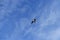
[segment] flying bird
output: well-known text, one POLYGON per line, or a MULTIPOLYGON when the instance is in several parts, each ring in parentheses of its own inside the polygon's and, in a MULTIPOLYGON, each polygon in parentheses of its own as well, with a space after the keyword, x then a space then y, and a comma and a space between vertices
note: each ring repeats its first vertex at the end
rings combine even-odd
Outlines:
POLYGON ((36 23, 36 19, 34 18, 31 23, 31 24, 36 23))

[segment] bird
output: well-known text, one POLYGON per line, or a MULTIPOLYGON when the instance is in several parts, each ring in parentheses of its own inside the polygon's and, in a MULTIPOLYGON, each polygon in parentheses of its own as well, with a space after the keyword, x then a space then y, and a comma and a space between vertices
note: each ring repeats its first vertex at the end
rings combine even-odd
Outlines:
POLYGON ((31 24, 36 23, 36 18, 34 18, 31 22, 31 24))

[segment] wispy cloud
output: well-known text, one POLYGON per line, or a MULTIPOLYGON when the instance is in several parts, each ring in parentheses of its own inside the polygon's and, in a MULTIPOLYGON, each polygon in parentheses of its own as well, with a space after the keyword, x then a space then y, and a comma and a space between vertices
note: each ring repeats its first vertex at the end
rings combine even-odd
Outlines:
MULTIPOLYGON (((14 11, 16 11, 16 9, 21 12, 20 13, 23 13, 24 16, 26 14, 26 15, 31 15, 29 17, 26 16, 26 17, 25 16, 20 18, 19 19, 17 18, 18 21, 14 21, 14 24, 15 24, 15 28, 13 31, 10 35, 8 35, 7 40, 23 40, 23 39, 25 40, 25 39, 28 39, 31 38, 32 40, 59 40, 59 37, 60 37, 60 32, 59 31, 60 31, 60 23, 59 23, 59 18, 60 18, 60 11, 59 11, 59 8, 58 5, 60 1, 58 2, 57 0, 52 2, 52 3, 50 4, 50 1, 49 4, 42 1, 41 3, 38 4, 38 5, 35 5, 34 3, 31 3, 31 6, 30 5, 26 5, 24 3, 21 3, 24 4, 22 8, 17 8, 17 7, 19 0, 16 0, 16 1, 15 0, 12 0, 12 3, 9 9, 9 7, 5 7, 8 8, 8 9, 5 9, 0 11, 2 13, 0 14, 0 19, 3 19, 5 14, 6 15, 6 13, 8 13, 8 12, 10 13, 13 12, 14 15, 14 11), (34 24, 30 24, 33 18, 36 18, 37 19, 37 23, 34 24), (33 7, 36 6, 35 10, 33 7), (32 4, 34 4, 32 5, 32 4), (31 18, 29 19, 29 18, 31 18), (55 25, 57 25, 55 26, 55 25), (28 38, 28 37, 30 37, 28 38), (24 39, 24 38, 26 38, 24 39), (14 1, 15 1, 15 2, 14 1), (25 5, 25 6, 24 5, 25 5), (34 6, 33 5, 34 5, 34 6), (37 8, 38 7, 38 8, 37 8), (58 10, 58 11, 57 11, 58 10), (20 38, 19 38, 20 37, 20 38)), ((0 26, 3 26, 4 23, 3 22, 2 23, 0 22, 0 26)), ((28 2, 27 0, 23 2, 28 2)), ((31 0, 32 2, 34 1, 31 0)), ((0 27, 1 29, 2 27, 0 27)), ((30 1, 29 4, 30 4, 30 1)), ((19 16, 20 17, 21 15, 19 16)), ((37 3, 39 3, 37 2, 37 3)), ((15 18, 13 17, 13 18, 15 18)), ((46 1, 47 2, 47 1, 46 1)), ((8 3, 8 2, 7 2, 8 3)), ((20 5, 21 6, 21 5, 20 5)), ((15 19, 16 20, 16 19, 15 19)), ((5 22, 5 21, 4 21, 5 22)))

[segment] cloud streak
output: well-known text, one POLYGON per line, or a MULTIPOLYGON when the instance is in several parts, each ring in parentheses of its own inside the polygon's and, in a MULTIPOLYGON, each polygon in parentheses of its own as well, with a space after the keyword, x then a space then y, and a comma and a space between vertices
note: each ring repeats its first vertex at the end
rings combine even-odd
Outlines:
MULTIPOLYGON (((10 4, 10 9, 7 3, 6 6, 5 6, 6 8, 5 9, 1 10, 0 21, 1 19, 5 19, 5 16, 7 16, 8 18, 6 18, 6 19, 9 19, 10 22, 9 23, 11 22, 12 23, 14 22, 15 25, 14 25, 15 26, 13 32, 9 35, 6 37, 6 40, 29 40, 30 39, 30 40, 59 40, 59 37, 60 37, 60 32, 59 31, 60 31, 60 23, 59 23, 60 21, 59 20, 60 19, 60 11, 59 11, 59 6, 58 6, 60 3, 59 3, 60 1, 56 0, 52 2, 52 1, 49 2, 49 1, 46 0, 46 1, 43 0, 43 1, 41 1, 41 3, 38 3, 38 1, 37 2, 36 1, 33 1, 31 0, 29 1, 29 0, 24 1, 24 0, 20 2, 24 2, 19 5, 19 2, 20 0, 16 0, 16 1, 15 0, 12 0, 12 4, 10 4), (34 24, 30 24, 33 18, 36 18, 37 19, 37 23, 34 24), (11 20, 15 20, 13 22, 11 22, 11 20), (13 16, 17 14, 17 16, 13 16), (22 4, 24 4, 22 5, 22 4), (20 6, 18 7, 18 6, 20 6), (16 13, 15 12, 16 11, 16 13), (17 12, 19 12, 17 13, 17 12), (6 14, 6 13, 8 13, 6 14), (9 13, 11 13, 9 14, 9 13), (12 14, 10 15, 10 14, 12 14), (15 14, 13 15, 13 14, 15 14), (15 1, 15 2, 14 1, 15 1), (27 2, 27 3, 26 3, 27 2), (33 2, 33 3, 32 2, 33 2), (36 6, 36 7, 35 7, 36 6), (22 14, 21 13, 22 13, 22 14), (7 15, 8 14, 8 15, 7 15), (12 15, 12 16, 11 15, 12 15), (10 18, 10 19, 9 18, 10 18)), ((2 27, 0 27, 1 28, 3 27, 4 24, 3 22, 2 23, 0 22, 0 26, 2 26, 2 27)), ((9 3, 9 1, 6 2, 9 3)), ((4 21, 6 23, 6 21, 4 21)), ((12 25, 13 28, 13 25, 12 25)), ((11 2, 11 1, 10 1, 11 2)))

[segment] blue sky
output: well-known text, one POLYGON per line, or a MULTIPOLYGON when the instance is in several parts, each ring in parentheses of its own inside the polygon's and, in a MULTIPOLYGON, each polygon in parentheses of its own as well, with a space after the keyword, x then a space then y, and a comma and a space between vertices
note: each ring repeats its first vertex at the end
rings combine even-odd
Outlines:
POLYGON ((0 0, 0 40, 60 40, 60 0, 0 0), (31 24, 31 22, 35 17, 36 19, 36 23, 31 24))

